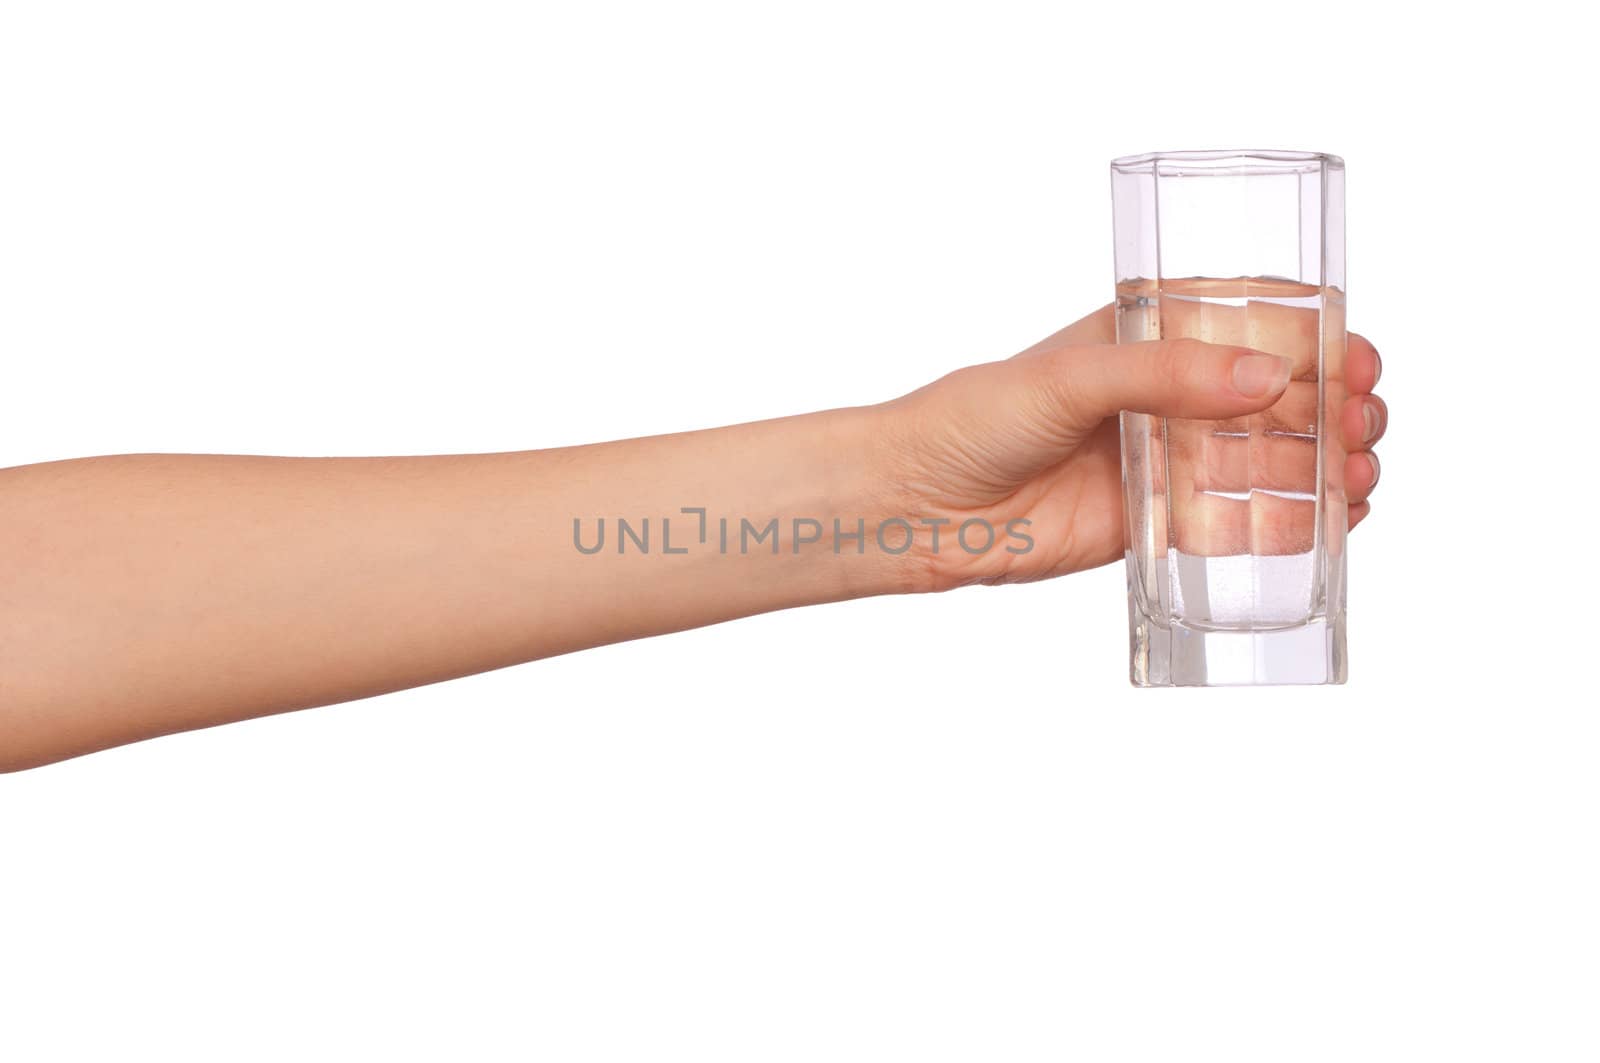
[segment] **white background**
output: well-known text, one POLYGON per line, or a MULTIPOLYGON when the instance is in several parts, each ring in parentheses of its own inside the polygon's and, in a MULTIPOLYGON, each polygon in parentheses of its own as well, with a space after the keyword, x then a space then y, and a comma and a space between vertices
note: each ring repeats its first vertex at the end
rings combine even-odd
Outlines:
POLYGON ((1109 158, 1154 148, 1269 147, 1336 151, 1348 160, 1350 321, 1383 351, 1393 418, 1374 515, 1352 538, 1350 685, 1307 690, 1137 691, 1128 687, 1121 566, 1042 585, 862 602, 768 616, 357 703, 156 741, 0 779, 0 1049, 7 1059, 1086 1060, 1593 1060, 1600 1051, 1600 790, 1591 629, 1594 172, 1585 35, 1548 5, 1521 4, 1506 24, 1414 5, 917 5, 321 3, 0 4, 0 465, 127 450, 366 455, 531 448, 675 430, 890 398, 961 364, 1006 356, 1110 298, 1109 158))

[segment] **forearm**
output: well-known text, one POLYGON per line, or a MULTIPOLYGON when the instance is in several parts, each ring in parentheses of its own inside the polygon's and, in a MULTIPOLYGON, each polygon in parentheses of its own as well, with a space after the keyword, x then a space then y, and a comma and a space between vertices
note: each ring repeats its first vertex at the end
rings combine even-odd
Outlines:
POLYGON ((896 590, 907 584, 903 561, 875 549, 835 548, 834 518, 849 532, 881 507, 882 485, 876 482, 874 409, 835 411, 670 436, 544 451, 464 456, 310 459, 185 455, 128 455, 0 470, 0 767, 14 769, 150 736, 381 693, 611 642, 677 630, 786 607, 896 590), (820 541, 795 548, 794 518, 822 526, 820 541), (781 539, 751 542, 742 520, 761 530, 775 517, 781 539), (618 517, 637 535, 649 524, 648 549, 619 533, 618 517))

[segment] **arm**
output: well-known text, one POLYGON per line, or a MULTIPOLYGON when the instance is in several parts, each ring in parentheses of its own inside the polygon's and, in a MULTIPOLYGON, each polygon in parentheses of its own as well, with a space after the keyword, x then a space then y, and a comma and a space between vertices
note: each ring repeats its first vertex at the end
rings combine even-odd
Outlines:
POLYGON ((0 564, 6 597, 0 621, 0 763, 12 768, 170 732, 386 692, 579 649, 796 605, 894 589, 895 574, 870 554, 841 563, 816 551, 772 556, 767 543, 744 556, 701 548, 696 518, 678 511, 688 504, 761 519, 790 512, 821 517, 857 501, 866 484, 836 467, 830 455, 849 453, 869 414, 840 411, 686 434, 557 450, 460 456, 313 459, 208 455, 119 455, 27 466, 0 472, 0 564), (617 553, 619 515, 638 531, 649 516, 650 552, 617 553), (583 541, 590 546, 604 516, 606 548, 587 557, 574 546, 573 519, 582 518, 583 541), (696 546, 686 554, 663 555, 661 519, 671 514, 673 549, 696 546))
MULTIPOLYGON (((776 609, 862 596, 1056 575, 1120 557, 1121 519, 1114 411, 1125 407, 1192 416, 1229 416, 1268 406, 1284 387, 1270 355, 1261 381, 1234 374, 1248 350, 1191 343, 1108 347, 1109 315, 1103 311, 1013 359, 963 370, 895 402, 687 433, 544 451, 450 456, 312 459, 205 455, 122 455, 0 470, 0 770, 23 768, 147 737, 391 691, 603 644, 694 627, 776 609), (957 524, 976 515, 1003 529, 1009 520, 1026 519, 1036 548, 1021 554, 1003 534, 983 553, 931 549, 932 518, 957 524), (916 534, 911 549, 889 553, 875 542, 882 521, 902 516, 916 534), (638 532, 649 517, 649 552, 618 540, 618 516, 638 532), (834 519, 848 535, 863 521, 864 541, 835 544, 834 519), (706 543, 688 506, 706 508, 706 543), (777 517, 777 538, 748 542, 777 517), (719 517, 729 518, 729 546, 721 549, 719 517), (604 548, 593 548, 604 517, 604 548)), ((885 527, 886 542, 898 549, 905 532, 885 527)))

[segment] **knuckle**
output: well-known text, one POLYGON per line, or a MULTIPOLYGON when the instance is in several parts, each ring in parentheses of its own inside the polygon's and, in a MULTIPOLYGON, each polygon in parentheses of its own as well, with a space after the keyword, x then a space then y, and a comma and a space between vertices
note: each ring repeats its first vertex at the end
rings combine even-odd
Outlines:
POLYGON ((1088 403, 1086 394, 1089 374, 1088 359, 1083 348, 1071 347, 1058 352, 1056 357, 1040 359, 1033 377, 1035 394, 1048 408, 1056 410, 1076 410, 1088 403))
POLYGON ((1180 385, 1188 380, 1194 368, 1204 357, 1208 346, 1201 341, 1189 338, 1181 338, 1169 341, 1161 349, 1158 356, 1158 369, 1165 378, 1180 385))

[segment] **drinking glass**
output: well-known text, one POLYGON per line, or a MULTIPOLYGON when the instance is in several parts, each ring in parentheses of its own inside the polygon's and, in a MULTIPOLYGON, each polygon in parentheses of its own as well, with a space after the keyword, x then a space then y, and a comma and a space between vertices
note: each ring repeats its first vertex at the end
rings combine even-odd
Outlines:
POLYGON ((1265 412, 1219 422, 1121 414, 1121 436, 1132 682, 1138 687, 1342 683, 1346 680, 1345 600, 1347 507, 1338 424, 1345 393, 1344 163, 1337 156, 1306 152, 1236 150, 1150 153, 1112 161, 1117 325, 1118 342, 1188 337, 1255 348, 1293 359, 1291 382, 1280 400, 1265 412))

